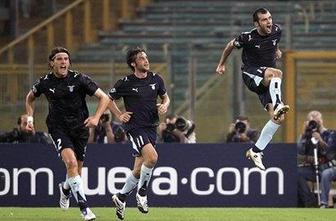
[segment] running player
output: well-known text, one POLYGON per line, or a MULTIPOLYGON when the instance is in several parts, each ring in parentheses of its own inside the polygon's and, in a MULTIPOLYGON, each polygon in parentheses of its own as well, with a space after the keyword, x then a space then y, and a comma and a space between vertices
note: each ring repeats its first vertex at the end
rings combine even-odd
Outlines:
POLYGON ((49 62, 50 72, 37 81, 29 92, 26 98, 26 109, 28 117, 27 130, 34 130, 33 120, 34 108, 34 100, 42 94, 45 95, 49 103, 49 113, 46 121, 49 133, 54 142, 54 144, 65 165, 67 172, 65 182, 59 184, 60 194, 60 207, 68 210, 70 202, 69 198, 72 193, 77 202, 84 220, 93 220, 96 218, 93 212, 89 209, 87 201, 84 193, 81 175, 89 134, 89 127, 96 126, 101 116, 105 110, 109 102, 108 96, 103 92, 91 78, 76 71, 70 70, 70 54, 66 48, 60 47, 52 49, 48 58, 49 62), (86 95, 93 95, 99 99, 99 103, 95 115, 89 117, 89 114, 85 99, 86 95))
POLYGON ((148 213, 147 191, 153 169, 157 162, 158 155, 155 149, 157 134, 156 130, 159 123, 159 118, 158 114, 166 113, 169 105, 170 101, 165 88, 164 82, 160 75, 150 71, 149 62, 146 52, 140 48, 136 48, 128 51, 127 56, 127 64, 132 69, 133 73, 116 82, 116 83, 109 93, 111 101, 108 108, 118 117, 121 122, 125 123, 125 129, 128 137, 132 144, 135 159, 133 169, 122 189, 119 193, 112 196, 112 199, 116 207, 116 214, 119 219, 124 219, 125 213, 126 199, 133 189, 137 187, 136 199, 138 209, 143 213, 148 213), (114 101, 123 97, 126 112, 121 112, 114 101), (157 97, 161 97, 161 103, 157 104, 157 97))

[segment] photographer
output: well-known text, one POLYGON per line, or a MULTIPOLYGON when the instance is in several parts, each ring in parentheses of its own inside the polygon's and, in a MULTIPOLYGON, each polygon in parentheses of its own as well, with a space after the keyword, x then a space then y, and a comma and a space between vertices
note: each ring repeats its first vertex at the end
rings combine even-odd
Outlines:
POLYGON ((89 136, 88 143, 100 143, 102 144, 107 143, 111 144, 116 143, 123 143, 127 140, 125 132, 123 128, 120 124, 112 123, 112 120, 110 112, 105 112, 101 117, 99 121, 97 126, 94 128, 90 128, 90 132, 89 136))
POLYGON ((332 130, 326 129, 323 124, 323 120, 322 115, 319 111, 310 111, 307 116, 307 120, 304 124, 304 128, 303 133, 300 138, 298 145, 298 195, 299 205, 306 207, 314 207, 317 205, 315 195, 311 191, 308 185, 307 181, 316 182, 317 176, 319 176, 325 169, 330 167, 330 163, 327 157, 327 153, 331 144, 329 140, 332 134, 332 130), (314 163, 314 151, 315 147, 317 150, 317 158, 319 174, 316 174, 316 171, 314 163))
POLYGON ((177 130, 181 132, 185 136, 186 140, 186 143, 196 143, 196 137, 195 128, 196 126, 194 122, 190 120, 183 118, 185 117, 180 116, 178 117, 177 118, 175 124, 177 130))
POLYGON ((18 118, 17 123, 17 127, 12 130, 13 131, 7 132, 6 132, 0 135, 0 143, 34 143, 51 144, 52 142, 47 133, 43 132, 35 131, 36 130, 28 131, 26 128, 28 120, 28 115, 24 114, 18 118))
POLYGON ((236 118, 235 122, 230 124, 229 131, 226 140, 227 143, 238 142, 246 142, 251 143, 251 142, 255 143, 257 140, 259 136, 259 131, 254 129, 251 129, 248 117, 242 116, 240 116, 236 118))
POLYGON ((166 143, 187 143, 187 139, 185 135, 179 130, 177 129, 175 124, 177 119, 177 116, 173 114, 169 114, 171 115, 167 115, 165 119, 165 122, 161 123, 158 128, 159 141, 166 143))

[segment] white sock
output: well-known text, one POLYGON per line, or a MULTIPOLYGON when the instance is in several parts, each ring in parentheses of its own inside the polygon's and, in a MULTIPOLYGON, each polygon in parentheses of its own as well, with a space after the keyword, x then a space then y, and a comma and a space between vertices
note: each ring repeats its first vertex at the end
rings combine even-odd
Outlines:
POLYGON ((268 144, 271 140, 273 136, 277 130, 280 126, 280 125, 273 122, 274 121, 269 120, 264 127, 261 132, 260 136, 257 141, 255 145, 258 149, 263 150, 265 149, 268 144))
POLYGON ((69 184, 71 188, 72 194, 75 198, 77 202, 78 203, 83 200, 86 201, 86 199, 83 188, 82 180, 80 176, 78 175, 74 177, 68 177, 68 184, 69 184))
POLYGON ((281 103, 282 102, 281 95, 281 85, 282 79, 277 77, 275 77, 271 79, 269 87, 269 90, 272 101, 273 106, 274 108, 277 103, 281 103))
POLYGON ((68 175, 66 175, 66 179, 63 183, 63 187, 65 190, 69 190, 71 188, 68 182, 68 175))
POLYGON ((142 164, 140 173, 140 177, 138 185, 138 193, 140 189, 146 191, 150 180, 153 168, 149 168, 147 167, 143 164, 142 164))
POLYGON ((139 180, 135 177, 134 176, 132 173, 127 179, 121 191, 120 190, 120 194, 122 194, 129 195, 137 185, 139 180))

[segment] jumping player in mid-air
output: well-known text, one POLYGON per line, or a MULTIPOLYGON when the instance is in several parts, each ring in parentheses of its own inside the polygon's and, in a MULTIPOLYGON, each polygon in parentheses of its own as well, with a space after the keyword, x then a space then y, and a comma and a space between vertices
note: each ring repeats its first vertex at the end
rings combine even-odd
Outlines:
POLYGON ((258 168, 265 170, 262 160, 262 152, 268 144, 284 119, 284 115, 288 112, 290 108, 282 102, 281 93, 282 71, 276 68, 276 60, 280 58, 282 54, 279 48, 279 43, 281 36, 281 29, 277 24, 273 24, 271 13, 266 8, 258 8, 253 14, 253 20, 255 28, 248 32, 244 32, 234 39, 229 42, 224 49, 220 60, 216 70, 217 74, 224 74, 225 70, 225 63, 228 57, 234 48, 238 49, 243 48, 242 55, 242 76, 245 84, 249 89, 257 94, 263 106, 268 112, 270 116, 270 120, 266 124, 262 130, 259 138, 253 147, 246 151, 247 158, 251 159, 258 168))

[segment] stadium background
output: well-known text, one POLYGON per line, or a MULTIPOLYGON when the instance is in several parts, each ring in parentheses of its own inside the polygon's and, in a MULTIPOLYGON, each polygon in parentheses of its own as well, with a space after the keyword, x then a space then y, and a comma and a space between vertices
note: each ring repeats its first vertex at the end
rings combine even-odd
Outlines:
MULTIPOLYGON (((278 65, 285 73, 285 81, 283 85, 285 100, 293 107, 287 118, 286 122, 274 139, 275 142, 295 142, 302 128, 302 123, 308 111, 314 109, 320 110, 324 116, 326 127, 336 128, 335 107, 336 88, 333 86, 336 81, 336 24, 336 3, 332 1, 220 1, 185 0, 181 1, 149 0, 58 0, 53 2, 52 9, 48 5, 35 5, 35 13, 28 19, 24 18, 16 10, 15 23, 10 25, 12 35, 8 36, 3 32, 0 44, 0 108, 1 116, 0 131, 10 130, 14 127, 17 117, 24 112, 25 96, 33 82, 47 71, 46 57, 50 49, 56 45, 61 45, 71 49, 73 68, 91 75, 105 91, 110 88, 117 79, 129 72, 125 64, 125 52, 127 48, 137 45, 145 47, 148 51, 153 70, 162 74, 166 80, 172 102, 170 112, 185 116, 196 121, 198 142, 223 142, 229 124, 237 114, 247 115, 250 119, 253 127, 261 129, 269 116, 263 111, 256 96, 246 90, 240 78, 239 63, 240 51, 230 58, 228 72, 223 76, 216 76, 215 69, 223 48, 228 40, 249 29, 253 26, 251 15, 255 8, 261 6, 269 8, 273 16, 274 22, 282 26, 283 34, 280 46, 284 53, 278 65)), ((45 99, 39 99, 36 106, 36 124, 38 130, 47 130, 44 123, 47 110, 47 103, 45 99)), ((13 16, 9 8, 2 7, 2 21, 13 16)), ((94 111, 95 101, 90 102, 90 111, 94 111)))

